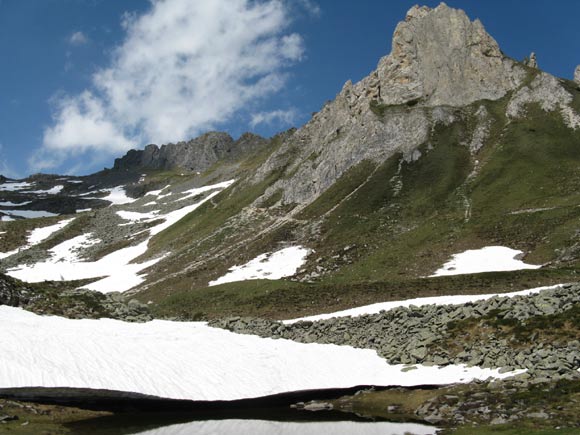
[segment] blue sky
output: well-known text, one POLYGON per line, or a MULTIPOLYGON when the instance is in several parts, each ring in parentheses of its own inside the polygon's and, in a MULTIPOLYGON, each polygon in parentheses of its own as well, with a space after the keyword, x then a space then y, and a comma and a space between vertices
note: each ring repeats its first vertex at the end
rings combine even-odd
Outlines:
MULTIPOLYGON (((112 165, 113 158, 122 155, 127 149, 186 139, 212 129, 224 130, 236 137, 248 130, 267 136, 289 127, 302 125, 325 101, 333 98, 347 79, 359 80, 374 69, 380 57, 389 53, 392 32, 407 10, 418 1, 344 0, 168 0, 151 2, 143 0, 0 0, 0 173, 14 178, 36 172, 86 174, 112 165)), ((580 28, 577 24, 580 2, 573 0, 448 0, 447 5, 464 9, 472 19, 479 18, 506 54, 519 60, 535 50, 541 68, 557 76, 571 78, 576 65, 580 63, 580 28)), ((425 0, 421 4, 435 6, 440 2, 425 0)))

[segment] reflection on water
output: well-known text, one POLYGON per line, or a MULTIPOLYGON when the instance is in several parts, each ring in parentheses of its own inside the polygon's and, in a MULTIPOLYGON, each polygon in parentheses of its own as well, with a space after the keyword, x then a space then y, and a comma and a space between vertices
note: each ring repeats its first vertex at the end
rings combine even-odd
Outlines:
POLYGON ((223 434, 250 435, 270 435, 274 434, 287 435, 319 435, 323 434, 342 435, 432 435, 436 434, 436 428, 419 424, 407 423, 335 421, 329 422, 292 422, 257 420, 246 420, 233 419, 229 420, 218 420, 198 421, 182 424, 177 424, 137 433, 140 435, 219 435, 223 434))

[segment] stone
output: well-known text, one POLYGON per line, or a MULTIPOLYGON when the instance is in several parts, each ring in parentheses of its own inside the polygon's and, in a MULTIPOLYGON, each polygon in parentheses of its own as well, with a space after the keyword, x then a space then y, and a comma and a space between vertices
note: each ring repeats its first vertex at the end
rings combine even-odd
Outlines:
POLYGON ((574 81, 578 84, 580 85, 580 65, 578 65, 575 70, 574 75, 574 81))
POLYGON ((535 52, 532 52, 530 55, 524 62, 525 65, 532 68, 538 68, 537 58, 535 52))

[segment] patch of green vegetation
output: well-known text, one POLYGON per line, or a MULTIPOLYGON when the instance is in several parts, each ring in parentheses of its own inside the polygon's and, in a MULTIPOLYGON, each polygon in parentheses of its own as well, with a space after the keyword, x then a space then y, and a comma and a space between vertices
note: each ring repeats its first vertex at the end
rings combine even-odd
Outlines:
POLYGON ((72 423, 112 415, 108 412, 102 412, 83 410, 76 408, 53 405, 47 405, 31 403, 21 403, 10 400, 0 399, 0 408, 3 415, 14 415, 18 416, 18 420, 3 423, 0 427, 0 432, 18 435, 34 435, 43 434, 47 435, 58 434, 72 434, 77 433, 66 426, 72 423))
MULTIPOLYGON (((414 279, 401 278, 388 281, 338 283, 340 282, 303 283, 280 280, 264 280, 235 282, 204 288, 177 287, 178 283, 175 283, 174 291, 162 295, 152 307, 153 314, 162 317, 179 317, 185 319, 210 319, 233 315, 262 317, 276 320, 294 318, 323 313, 333 312, 374 303, 423 297, 462 294, 472 294, 503 293, 568 281, 577 280, 576 270, 528 270, 414 279)), ((149 295, 136 295, 145 302, 149 295)), ((174 283, 166 281, 165 286, 171 287, 174 283)))

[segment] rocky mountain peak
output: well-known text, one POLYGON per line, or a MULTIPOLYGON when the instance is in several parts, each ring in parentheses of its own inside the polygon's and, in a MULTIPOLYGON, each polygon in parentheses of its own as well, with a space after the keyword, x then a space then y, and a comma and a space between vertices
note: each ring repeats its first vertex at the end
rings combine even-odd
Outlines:
POLYGON ((154 169, 168 169, 179 168, 192 171, 204 171, 219 160, 235 160, 262 148, 267 144, 268 140, 252 133, 245 133, 235 140, 227 133, 223 132, 211 131, 191 140, 159 146, 154 144, 147 145, 143 150, 130 150, 124 157, 115 160, 114 170, 141 169, 145 168, 154 169))
POLYGON ((580 84, 580 65, 578 65, 575 70, 574 77, 574 81, 579 84, 580 84))
POLYGON ((404 21, 398 24, 393 36, 391 53, 380 61, 375 74, 375 95, 379 101, 385 104, 402 104, 412 102, 419 102, 431 106, 443 105, 462 106, 481 99, 498 99, 517 86, 523 78, 523 70, 513 61, 503 55, 497 43, 487 32, 479 20, 471 21, 464 11, 451 8, 442 3, 434 9, 416 6, 409 10, 404 21))

